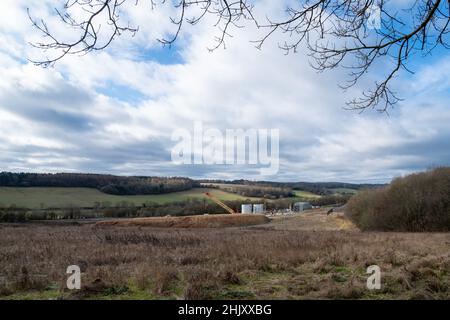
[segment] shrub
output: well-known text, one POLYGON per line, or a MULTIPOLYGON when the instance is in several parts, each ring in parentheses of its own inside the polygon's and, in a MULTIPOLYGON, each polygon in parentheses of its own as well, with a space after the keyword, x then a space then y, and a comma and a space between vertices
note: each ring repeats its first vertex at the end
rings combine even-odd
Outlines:
POLYGON ((403 231, 450 231, 450 167, 443 167, 394 179, 389 186, 379 189, 375 189, 362 191, 350 199, 346 208, 346 213, 362 230, 403 231))
POLYGON ((8 209, 4 209, 0 210, 0 222, 8 222, 12 223, 19 222, 25 222, 26 218, 25 211, 21 209, 11 208, 6 208, 8 209))

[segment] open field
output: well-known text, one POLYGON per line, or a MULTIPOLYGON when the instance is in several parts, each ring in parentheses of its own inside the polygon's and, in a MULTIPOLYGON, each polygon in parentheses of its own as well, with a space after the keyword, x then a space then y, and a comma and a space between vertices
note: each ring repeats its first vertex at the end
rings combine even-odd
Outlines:
POLYGON ((320 195, 315 194, 308 191, 293 190, 293 194, 294 193, 296 197, 300 198, 313 199, 320 198, 320 195))
MULTIPOLYGON (((186 200, 191 198, 204 199, 203 192, 210 192, 218 198, 225 201, 230 200, 244 200, 249 197, 246 197, 216 189, 202 188, 196 188, 186 191, 165 194, 151 195, 121 196, 106 194, 92 188, 63 188, 33 187, 29 188, 19 187, 0 187, 0 205, 7 205, 5 206, 15 205, 18 207, 32 208, 51 207, 63 208, 72 206, 77 207, 91 207, 98 203, 107 202, 113 205, 125 201, 132 203, 139 206, 147 202, 151 202, 163 204, 166 203, 186 200)), ((249 198, 255 200, 258 198, 249 198)))
POLYGON ((0 298, 7 299, 206 299, 212 298, 245 299, 306 299, 313 298, 336 299, 390 299, 395 298, 450 299, 450 233, 399 233, 361 232, 342 216, 335 214, 328 216, 320 210, 289 217, 275 217, 270 223, 258 226, 210 229, 167 229, 132 227, 95 228, 92 224, 0 224, 0 298), (70 291, 65 288, 67 265, 79 265, 82 270, 82 291, 70 291), (366 290, 366 267, 378 264, 382 272, 382 288, 378 290, 366 290))

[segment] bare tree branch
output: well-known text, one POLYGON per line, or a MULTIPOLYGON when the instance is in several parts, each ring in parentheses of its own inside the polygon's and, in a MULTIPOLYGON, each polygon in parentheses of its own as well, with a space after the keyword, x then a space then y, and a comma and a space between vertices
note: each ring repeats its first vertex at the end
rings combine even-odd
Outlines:
MULTIPOLYGON (((301 0, 294 6, 286 8, 286 17, 278 21, 266 16, 263 22, 255 18, 255 6, 251 0, 180 0, 176 3, 169 3, 178 10, 178 17, 170 18, 176 29, 172 36, 167 39, 158 39, 162 44, 170 46, 179 38, 185 23, 195 25, 207 16, 216 17, 214 25, 219 31, 219 35, 215 38, 216 43, 209 50, 214 50, 225 46, 226 39, 232 36, 232 29, 241 29, 244 21, 252 21, 263 33, 263 38, 253 41, 258 49, 263 48, 264 43, 278 33, 287 34, 286 42, 278 46, 287 53, 296 52, 301 44, 313 60, 312 66, 319 71, 342 67, 348 70, 349 79, 341 86, 344 90, 356 85, 361 78, 377 69, 382 64, 385 75, 359 97, 348 102, 348 109, 364 110, 370 108, 385 112, 400 100, 392 88, 392 82, 401 70, 412 72, 407 67, 408 59, 417 53, 426 56, 438 47, 449 49, 450 15, 450 0, 417 0, 409 7, 399 9, 383 0, 301 0), (374 10, 379 13, 380 28, 370 28, 374 10)), ((34 26, 43 34, 46 41, 32 45, 46 51, 57 51, 56 55, 42 61, 33 61, 38 65, 49 66, 69 54, 84 54, 105 48, 117 37, 126 32, 134 35, 139 29, 128 24, 122 24, 120 20, 121 8, 127 4, 136 6, 140 0, 67 0, 62 11, 55 10, 61 22, 79 32, 79 38, 72 42, 59 40, 43 20, 35 20, 29 15, 34 26), (73 7, 81 8, 86 15, 81 21, 77 21, 70 13, 73 7), (101 21, 106 21, 107 28, 102 28, 101 21)), ((152 9, 157 5, 156 0, 148 0, 152 9)))

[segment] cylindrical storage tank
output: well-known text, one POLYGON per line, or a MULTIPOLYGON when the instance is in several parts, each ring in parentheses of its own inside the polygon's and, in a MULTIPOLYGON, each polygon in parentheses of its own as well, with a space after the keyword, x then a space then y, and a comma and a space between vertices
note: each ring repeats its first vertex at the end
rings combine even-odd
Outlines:
POLYGON ((253 207, 253 213, 263 213, 264 211, 264 205, 262 204, 254 204, 253 207))
POLYGON ((252 204, 242 204, 241 207, 241 213, 246 214, 252 213, 252 204))

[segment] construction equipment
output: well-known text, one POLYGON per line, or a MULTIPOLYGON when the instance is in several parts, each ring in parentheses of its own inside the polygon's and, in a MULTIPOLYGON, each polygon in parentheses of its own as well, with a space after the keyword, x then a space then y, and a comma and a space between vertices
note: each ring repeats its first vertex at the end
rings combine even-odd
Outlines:
POLYGON ((206 191, 205 195, 217 204, 226 210, 231 214, 235 214, 238 212, 236 212, 231 208, 217 198, 211 194, 207 192, 206 191))

